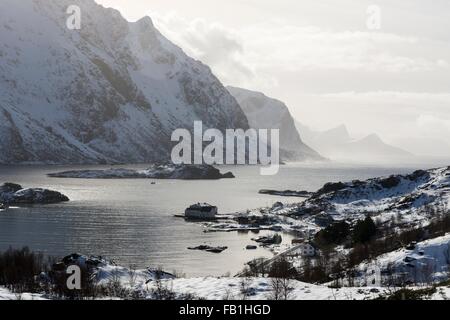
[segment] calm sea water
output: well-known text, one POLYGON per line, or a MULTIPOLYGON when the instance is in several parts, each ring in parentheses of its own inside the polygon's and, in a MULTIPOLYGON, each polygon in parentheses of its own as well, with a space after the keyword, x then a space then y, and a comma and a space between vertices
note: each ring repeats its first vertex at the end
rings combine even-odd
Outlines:
MULTIPOLYGON (((51 166, 25 167, 0 166, 0 183, 7 182, 19 183, 24 187, 41 187, 54 189, 68 195, 71 202, 62 204, 9 209, 0 213, 0 250, 4 250, 11 246, 17 248, 24 246, 55 256, 63 256, 74 252, 106 256, 125 266, 144 267, 162 267, 169 271, 175 270, 190 276, 222 275, 228 272, 233 274, 241 270, 244 264, 255 257, 271 257, 272 253, 264 249, 246 251, 245 246, 252 243, 251 239, 256 234, 220 233, 204 233, 201 225, 187 222, 173 216, 183 212, 186 207, 197 202, 208 202, 218 206, 221 213, 231 213, 257 207, 270 206, 276 201, 293 202, 299 200, 294 198, 283 198, 258 194, 259 189, 287 189, 315 191, 326 182, 369 178, 397 173, 406 173, 416 169, 431 166, 388 167, 349 165, 328 163, 324 164, 303 164, 283 166, 279 174, 272 177, 259 175, 258 167, 222 167, 221 171, 232 171, 238 178, 215 181, 177 181, 161 180, 155 185, 151 184, 152 180, 88 180, 47 178, 46 174, 63 170, 102 168, 102 167, 51 166), (201 244, 228 246, 228 250, 220 254, 186 250, 190 246, 196 246, 201 244)), ((292 239, 285 234, 284 240, 288 242, 292 239)), ((143 168, 146 166, 126 166, 132 168, 143 168)))

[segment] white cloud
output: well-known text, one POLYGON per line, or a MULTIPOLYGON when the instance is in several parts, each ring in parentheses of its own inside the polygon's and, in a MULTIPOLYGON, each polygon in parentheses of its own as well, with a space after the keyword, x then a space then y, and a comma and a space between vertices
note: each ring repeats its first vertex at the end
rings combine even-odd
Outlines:
POLYGON ((172 41, 179 45, 191 56, 202 61, 211 67, 216 75, 226 84, 237 83, 244 86, 254 84, 266 86, 267 85, 274 85, 274 79, 257 74, 254 64, 248 61, 244 47, 244 42, 236 30, 229 29, 218 23, 210 23, 203 19, 185 20, 173 12, 162 16, 154 13, 153 12, 152 17, 157 28, 172 41))
POLYGON ((381 73, 407 73, 430 72, 449 69, 450 63, 441 57, 437 58, 415 51, 421 47, 429 44, 420 39, 388 33, 361 31, 339 31, 325 30, 315 26, 302 26, 288 25, 281 21, 274 20, 246 26, 238 30, 202 19, 187 20, 174 13, 164 15, 152 14, 156 25, 167 37, 181 46, 191 55, 207 63, 224 82, 242 86, 259 87, 263 90, 275 85, 279 82, 283 72, 309 72, 317 70, 381 73))
POLYGON ((443 137, 450 138, 450 117, 447 119, 438 117, 434 115, 426 114, 420 115, 417 119, 417 125, 423 135, 430 136, 439 136, 443 137))

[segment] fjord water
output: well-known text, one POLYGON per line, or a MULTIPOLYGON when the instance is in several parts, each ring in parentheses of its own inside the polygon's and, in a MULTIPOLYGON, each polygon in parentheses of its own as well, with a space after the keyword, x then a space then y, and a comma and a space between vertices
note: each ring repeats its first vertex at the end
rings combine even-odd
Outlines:
MULTIPOLYGON (((245 247, 252 243, 251 238, 259 236, 251 233, 205 233, 201 224, 188 222, 173 215, 183 213, 186 207, 197 202, 208 202, 218 206, 220 213, 228 213, 272 205, 277 201, 288 202, 299 202, 299 198, 284 198, 258 194, 258 190, 263 189, 315 191, 328 181, 344 181, 411 172, 420 166, 400 167, 390 167, 326 164, 303 164, 283 166, 277 176, 260 176, 258 167, 221 167, 221 171, 232 171, 237 178, 214 181, 187 181, 134 179, 112 180, 59 179, 46 177, 47 173, 68 170, 110 168, 99 166, 92 167, 58 166, 0 166, 0 183, 7 182, 19 183, 24 187, 42 187, 57 190, 69 196, 70 202, 61 204, 8 209, 0 213, 0 252, 10 247, 19 248, 23 246, 54 256, 60 257, 75 252, 92 255, 101 255, 112 259, 119 264, 138 268, 161 267, 168 271, 176 270, 190 276, 222 275, 229 272, 233 274, 241 270, 244 264, 255 257, 269 257, 273 254, 264 248, 248 252, 245 247), (188 247, 201 244, 230 247, 227 251, 217 254, 187 250, 188 247)), ((284 241, 288 242, 293 238, 284 234, 284 241)), ((145 166, 120 166, 131 168, 145 168, 145 166)))

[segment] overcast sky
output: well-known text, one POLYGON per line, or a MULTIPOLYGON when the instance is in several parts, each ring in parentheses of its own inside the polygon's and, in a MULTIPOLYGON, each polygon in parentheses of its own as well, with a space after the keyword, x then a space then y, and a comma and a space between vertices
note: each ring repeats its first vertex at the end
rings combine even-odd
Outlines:
POLYGON ((370 1, 362 0, 230 0, 224 1, 200 0, 96 0, 101 4, 119 9, 128 20, 134 21, 146 15, 150 16, 159 30, 171 40, 183 48, 188 54, 205 62, 225 84, 261 91, 270 96, 284 101, 298 120, 313 128, 323 130, 344 123, 356 137, 376 132, 386 141, 407 149, 417 154, 430 153, 450 155, 450 145, 445 143, 450 137, 450 0, 374 0, 370 1), (376 19, 376 8, 380 9, 380 20, 376 19), (380 29, 368 28, 379 22, 380 29))

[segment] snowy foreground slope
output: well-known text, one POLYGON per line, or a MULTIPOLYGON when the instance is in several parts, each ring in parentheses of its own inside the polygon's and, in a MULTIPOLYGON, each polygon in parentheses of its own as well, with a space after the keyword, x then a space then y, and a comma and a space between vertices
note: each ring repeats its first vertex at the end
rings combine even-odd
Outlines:
POLYGON ((211 72, 210 68, 186 55, 181 49, 170 42, 154 27, 150 18, 146 17, 134 23, 127 22, 117 10, 104 8, 91 0, 1 0, 0 5, 0 122, 0 163, 55 163, 150 162, 158 160, 168 160, 171 148, 170 135, 175 128, 192 128, 194 120, 203 120, 204 126, 221 129, 230 128, 248 128, 248 122, 238 103, 211 72), (66 11, 71 4, 81 7, 81 30, 69 30, 66 26, 68 15, 66 11))
POLYGON ((237 100, 248 119, 251 127, 257 129, 280 129, 280 152, 283 159, 294 161, 315 160, 324 160, 318 153, 303 142, 295 125, 295 122, 290 113, 286 105, 280 101, 266 96, 262 93, 234 87, 226 87, 237 100))
POLYGON ((48 300, 41 294, 32 294, 28 293, 18 294, 13 293, 8 290, 4 288, 0 287, 0 301, 11 300, 48 300))
MULTIPOLYGON (((159 292, 170 291, 171 299, 244 300, 274 300, 274 292, 272 279, 259 277, 248 278, 226 277, 178 278, 169 273, 153 269, 133 270, 117 265, 112 262, 100 257, 91 257, 75 254, 64 258, 60 263, 54 265, 52 272, 63 272, 68 265, 76 264, 83 268, 87 268, 92 275, 95 286, 109 288, 109 296, 98 295, 95 299, 157 299, 159 292), (121 293, 114 296, 114 292, 121 293)), ((333 288, 328 285, 316 285, 293 280, 288 281, 289 292, 286 298, 290 300, 369 300, 387 296, 392 293, 392 288, 375 287, 371 286, 333 288)), ((14 293, 5 288, 0 287, 0 300, 46 300, 57 299, 57 297, 46 294, 14 293)), ((433 300, 450 298, 450 288, 443 286, 437 288, 434 294, 428 298, 433 300)), ((44 281, 49 278, 44 274, 38 276, 44 281)), ((429 242, 437 243, 437 239, 429 242)), ((420 289, 412 287, 410 289, 420 289)))
MULTIPOLYGON (((357 269, 363 274, 367 274, 367 270, 372 270, 377 267, 384 275, 381 279, 381 284, 389 280, 386 274, 391 273, 401 274, 403 278, 402 281, 413 283, 423 283, 436 282, 448 280, 450 272, 450 234, 418 243, 414 248, 403 248, 380 256, 369 262, 362 263, 357 269)), ((363 281, 363 279, 358 280, 363 281)))
MULTIPOLYGON (((270 278, 251 278, 247 279, 235 278, 193 278, 191 279, 177 279, 173 281, 171 285, 174 291, 183 294, 191 294, 211 300, 243 300, 243 294, 241 290, 243 281, 248 281, 245 283, 247 294, 246 299, 251 300, 269 300, 273 299, 273 291, 270 278)), ((289 284, 291 289, 287 300, 366 300, 376 298, 385 290, 373 288, 349 288, 333 289, 326 286, 315 285, 298 281, 293 281, 289 284)))
MULTIPOLYGON (((175 292, 181 296, 194 296, 198 299, 215 300, 243 300, 243 295, 240 289, 242 279, 236 278, 194 278, 190 279, 184 279, 166 280, 162 282, 175 292)), ((291 284, 293 289, 289 296, 289 300, 368 300, 377 298, 384 289, 364 288, 350 288, 332 289, 325 286, 318 286, 296 281, 291 284)), ((271 295, 270 280, 266 278, 253 278, 248 283, 250 292, 250 296, 246 296, 246 300, 271 300, 271 295)), ((0 288, 0 300, 47 300, 51 298, 41 294, 15 294, 4 288, 0 288)), ((151 282, 147 285, 141 283, 143 289, 137 289, 144 298, 152 299, 151 291, 154 286, 151 282)), ((128 281, 125 278, 124 282, 128 281)))
MULTIPOLYGON (((142 299, 153 299, 158 286, 166 288, 174 293, 174 299, 180 299, 186 297, 198 299, 219 300, 242 300, 245 292, 245 298, 253 300, 268 300, 273 299, 271 280, 267 278, 250 278, 212 277, 186 279, 182 278, 176 278, 171 274, 152 269, 140 270, 132 270, 122 267, 101 258, 84 256, 75 254, 64 258, 65 263, 60 263, 53 268, 75 264, 83 268, 87 266, 92 273, 97 286, 119 285, 132 296, 142 299)), ((333 300, 374 299, 382 293, 385 289, 365 288, 352 288, 332 289, 326 286, 314 285, 293 280, 288 284, 291 289, 288 298, 294 300, 333 300)), ((0 288, 0 300, 14 300, 18 299, 33 300, 52 299, 52 297, 44 294, 15 294, 4 288, 0 288)), ((108 298, 125 298, 109 296, 108 298)), ((45 274, 40 277, 46 279, 45 274)))
MULTIPOLYGON (((136 299, 155 299, 160 292, 169 291, 171 299, 244 300, 274 300, 273 280, 269 278, 257 277, 248 278, 226 277, 177 278, 172 274, 153 269, 133 270, 117 265, 112 262, 100 257, 90 257, 76 254, 72 254, 53 266, 53 272, 64 272, 64 268, 70 265, 76 264, 85 270, 89 270, 94 280, 94 285, 98 287, 115 288, 112 292, 120 292, 120 295, 97 296, 96 299, 128 299, 132 297, 136 299)), ((290 280, 288 284, 289 292, 286 298, 290 300, 371 300, 392 294, 392 288, 375 287, 371 286, 363 287, 351 287, 333 288, 327 285, 315 285, 294 280, 290 280)), ((0 287, 0 300, 37 300, 56 299, 50 295, 24 293, 20 294, 13 293, 6 289, 0 287)), ((445 287, 439 287, 431 299, 445 299, 450 298, 450 290, 445 287)), ((39 276, 44 281, 48 278, 44 273, 39 276)))

